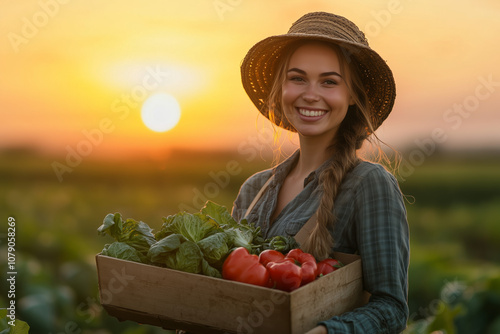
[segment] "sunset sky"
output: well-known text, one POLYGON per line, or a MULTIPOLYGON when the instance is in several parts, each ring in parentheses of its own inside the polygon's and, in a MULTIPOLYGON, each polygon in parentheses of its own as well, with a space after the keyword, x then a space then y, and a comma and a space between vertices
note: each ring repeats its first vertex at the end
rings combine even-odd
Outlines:
POLYGON ((293 22, 307 12, 321 10, 343 15, 355 22, 365 33, 372 48, 379 52, 393 70, 397 86, 397 99, 393 113, 379 130, 379 137, 398 148, 431 138, 434 130, 439 129, 445 138, 443 144, 452 147, 469 147, 500 146, 499 116, 500 96, 500 3, 495 0, 421 0, 347 1, 325 0, 191 0, 177 1, 155 0, 138 1, 120 0, 99 1, 91 0, 4 0, 0 6, 0 147, 30 146, 50 154, 64 153, 68 146, 74 148, 90 134, 94 134, 93 156, 102 156, 112 153, 163 152, 172 148, 209 149, 236 149, 270 125, 260 116, 242 88, 239 69, 241 61, 250 47, 265 37, 285 33, 293 22), (160 92, 171 94, 177 99, 181 108, 180 122, 172 130, 160 133, 148 129, 140 119, 141 104, 149 95, 160 92))

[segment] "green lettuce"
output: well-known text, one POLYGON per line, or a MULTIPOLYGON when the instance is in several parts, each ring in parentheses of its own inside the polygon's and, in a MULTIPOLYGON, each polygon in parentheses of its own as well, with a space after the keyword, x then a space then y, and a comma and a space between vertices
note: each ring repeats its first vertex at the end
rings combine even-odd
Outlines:
POLYGON ((237 226, 238 224, 233 218, 229 212, 226 207, 222 206, 208 200, 205 205, 201 210, 202 214, 209 216, 213 219, 224 229, 225 229, 237 226))
POLYGON ((148 256, 151 262, 156 265, 165 266, 169 268, 192 273, 200 273, 202 270, 201 262, 203 258, 203 255, 199 247, 193 242, 188 240, 179 234, 172 234, 162 239, 153 245, 148 252, 148 256))
POLYGON ((98 229, 98 235, 109 235, 115 239, 116 241, 125 243, 134 248, 145 256, 149 250, 149 249, 156 241, 156 240, 151 228, 145 223, 141 221, 137 221, 130 219, 123 220, 122 216, 118 213, 113 214, 109 213, 104 219, 102 224, 98 229))
POLYGON ((216 221, 210 217, 199 213, 191 214, 186 212, 182 212, 163 218, 163 224, 160 231, 154 235, 158 241, 159 240, 171 234, 180 234, 186 238, 186 239, 196 243, 197 242, 208 236, 223 231, 216 221))
POLYGON ((151 246, 148 252, 147 256, 151 262, 156 264, 165 265, 168 257, 174 252, 179 249, 181 243, 186 240, 182 235, 178 234, 172 234, 160 240, 151 246))
POLYGON ((221 272, 223 262, 230 251, 232 246, 232 240, 228 234, 227 235, 219 222, 227 226, 230 224, 236 224, 225 208, 215 205, 208 205, 211 210, 209 215, 203 211, 193 214, 182 212, 163 218, 163 224, 160 231, 155 234, 158 243, 152 246, 148 256, 152 262, 161 264, 173 269, 205 274, 210 276, 221 277, 220 270, 221 272), (183 245, 189 241, 188 245, 183 245))
MULTIPOLYGON (((194 214, 183 212, 168 216, 163 218, 163 223, 160 230, 154 234, 151 228, 145 223, 131 219, 124 220, 119 213, 107 215, 98 230, 99 235, 109 235, 115 238, 116 242, 105 247, 102 254, 127 260, 146 263, 192 273, 220 277, 223 263, 229 253, 235 248, 244 247, 252 253, 257 254, 265 248, 269 246, 269 242, 263 239, 260 227, 250 224, 244 219, 239 222, 235 221, 226 207, 208 201, 200 212, 194 214)), ((281 248, 286 247, 281 239, 281 243, 276 242, 272 244, 281 248)))
POLYGON ((211 217, 220 225, 228 236, 231 249, 239 247, 243 247, 253 254, 258 254, 262 249, 265 240, 263 239, 260 227, 257 227, 253 224, 248 223, 247 219, 242 219, 239 223, 235 221, 229 212, 226 207, 222 206, 208 200, 207 202, 200 212, 211 217))
POLYGON ((105 245, 104 249, 102 251, 102 255, 104 255, 121 259, 131 261, 143 263, 147 261, 147 258, 143 255, 136 249, 126 243, 117 241, 110 244, 105 245))
POLYGON ((234 227, 236 228, 231 228, 225 231, 225 232, 229 237, 232 243, 233 247, 244 247, 250 252, 252 251, 252 247, 253 235, 252 231, 250 229, 242 228, 238 228, 234 227))
POLYGON ((182 243, 177 250, 169 253, 166 257, 166 266, 173 269, 196 274, 201 273, 202 267, 203 254, 198 246, 193 241, 187 240, 182 243))
POLYGON ((202 274, 208 276, 219 278, 222 278, 221 272, 213 267, 204 259, 202 259, 202 274))
POLYGON ((229 238, 227 234, 223 232, 219 232, 200 240, 197 244, 203 253, 205 258, 208 263, 218 265, 222 267, 221 261, 225 259, 225 257, 229 252, 229 245, 228 247, 229 238))

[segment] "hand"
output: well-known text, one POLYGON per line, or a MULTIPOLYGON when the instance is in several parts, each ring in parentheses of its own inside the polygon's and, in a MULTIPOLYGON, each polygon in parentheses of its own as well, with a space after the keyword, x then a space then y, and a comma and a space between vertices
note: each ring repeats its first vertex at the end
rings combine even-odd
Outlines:
POLYGON ((328 334, 327 328, 321 325, 319 326, 318 326, 305 333, 306 334, 328 334))

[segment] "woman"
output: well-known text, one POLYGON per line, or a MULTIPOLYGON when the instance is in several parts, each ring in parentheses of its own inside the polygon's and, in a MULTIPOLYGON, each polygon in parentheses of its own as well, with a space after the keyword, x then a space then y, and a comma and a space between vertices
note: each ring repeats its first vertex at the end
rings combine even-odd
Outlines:
POLYGON ((266 238, 278 235, 295 236, 308 221, 312 220, 312 227, 301 244, 302 249, 313 254, 319 260, 327 257, 334 251, 359 254, 362 258, 364 287, 371 295, 367 304, 352 311, 321 322, 308 333, 399 333, 405 328, 408 316, 407 295, 407 274, 409 259, 409 237, 404 202, 396 179, 379 164, 364 161, 358 157, 357 152, 365 141, 374 136, 374 132, 391 112, 395 97, 395 85, 391 70, 380 56, 369 47, 363 33, 350 20, 328 13, 319 12, 307 14, 294 23, 287 34, 266 38, 250 49, 241 66, 243 87, 260 112, 278 126, 298 134, 300 148, 289 158, 274 168, 257 173, 244 182, 234 203, 232 214, 236 221, 245 218, 261 226, 266 238))

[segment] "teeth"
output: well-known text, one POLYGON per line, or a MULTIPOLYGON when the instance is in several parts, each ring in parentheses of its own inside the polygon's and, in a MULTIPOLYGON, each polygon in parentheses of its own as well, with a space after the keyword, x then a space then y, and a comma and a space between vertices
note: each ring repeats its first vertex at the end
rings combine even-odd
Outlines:
POLYGON ((299 113, 302 115, 310 117, 319 116, 325 115, 326 111, 320 110, 315 110, 299 109, 299 113))

